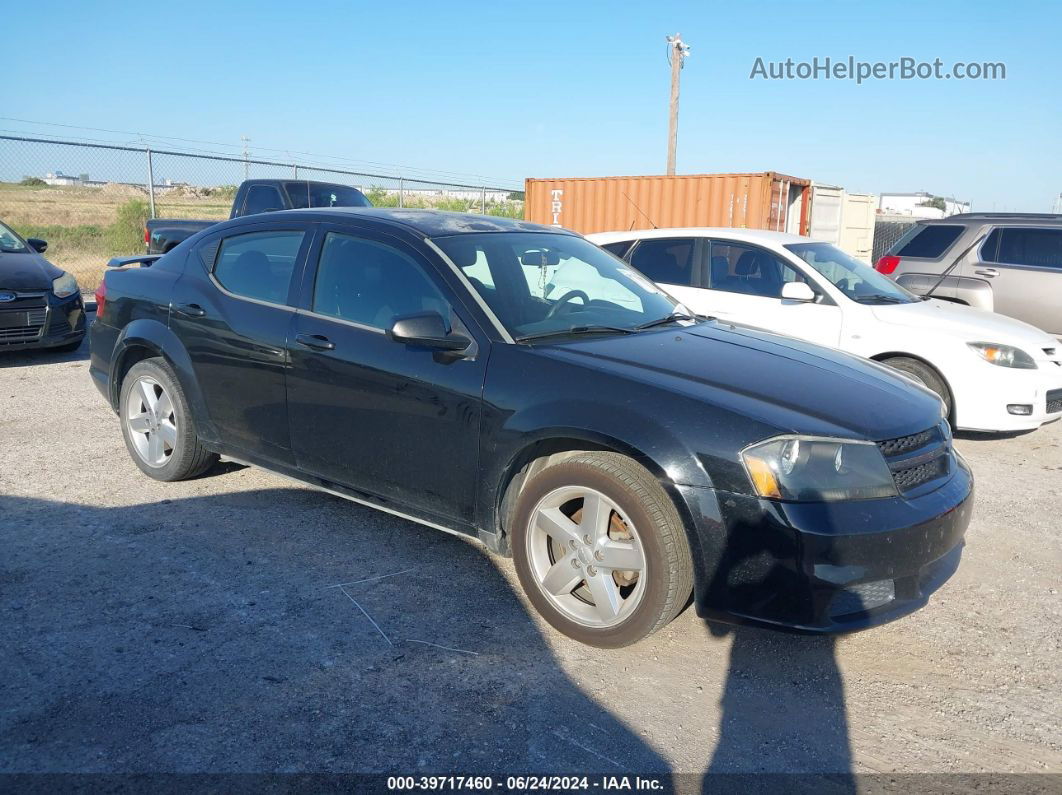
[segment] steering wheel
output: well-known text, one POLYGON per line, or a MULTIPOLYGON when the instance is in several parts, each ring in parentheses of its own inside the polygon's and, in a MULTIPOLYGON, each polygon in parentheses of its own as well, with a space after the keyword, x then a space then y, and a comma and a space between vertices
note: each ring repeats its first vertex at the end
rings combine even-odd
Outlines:
POLYGON ((574 289, 569 291, 559 298, 556 302, 550 309, 544 319, 551 319, 559 312, 562 307, 567 305, 574 297, 582 297, 584 304, 589 304, 590 300, 588 295, 583 291, 578 289, 574 289))

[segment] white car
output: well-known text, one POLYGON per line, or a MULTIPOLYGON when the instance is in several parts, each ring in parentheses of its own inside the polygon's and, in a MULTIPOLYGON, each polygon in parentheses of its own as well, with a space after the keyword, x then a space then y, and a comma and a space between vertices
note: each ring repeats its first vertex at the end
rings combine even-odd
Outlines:
MULTIPOLYGON (((625 260, 695 312, 829 346, 882 362, 936 392, 945 402, 954 428, 991 432, 1029 430, 1062 417, 1062 352, 1057 339, 1027 324, 1008 317, 935 299, 923 300, 832 245, 791 234, 759 230, 714 228, 687 228, 598 233, 587 238, 625 260)), ((551 289, 572 289, 562 267, 551 276, 551 289)))

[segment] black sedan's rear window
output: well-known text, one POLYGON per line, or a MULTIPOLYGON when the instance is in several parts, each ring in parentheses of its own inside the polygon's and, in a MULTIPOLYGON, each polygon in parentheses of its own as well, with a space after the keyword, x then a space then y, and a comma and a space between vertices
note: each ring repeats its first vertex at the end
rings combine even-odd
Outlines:
POLYGON ((916 225, 914 229, 898 243, 893 253, 902 257, 933 258, 940 257, 956 241, 965 227, 952 225, 916 225))

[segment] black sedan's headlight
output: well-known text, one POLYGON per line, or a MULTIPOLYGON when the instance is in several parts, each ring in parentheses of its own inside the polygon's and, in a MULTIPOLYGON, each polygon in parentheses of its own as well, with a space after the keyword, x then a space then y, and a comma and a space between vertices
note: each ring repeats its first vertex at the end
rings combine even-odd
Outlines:
POLYGON ((66 298, 78 292, 79 288, 74 276, 66 271, 62 275, 53 280, 52 287, 54 295, 58 298, 66 298))
POLYGON ((740 454, 757 495, 770 499, 793 501, 830 501, 879 498, 897 496, 897 490, 890 470, 876 443, 822 437, 780 436, 749 446, 740 454))

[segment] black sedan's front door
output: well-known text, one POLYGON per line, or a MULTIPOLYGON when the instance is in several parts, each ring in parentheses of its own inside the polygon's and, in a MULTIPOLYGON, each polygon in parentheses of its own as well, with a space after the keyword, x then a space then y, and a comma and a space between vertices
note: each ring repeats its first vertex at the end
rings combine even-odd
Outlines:
POLYGON ((386 333, 394 317, 435 310, 472 338, 471 325, 460 319, 448 288, 427 258, 407 243, 379 234, 334 228, 324 230, 310 256, 303 307, 296 312, 289 345, 288 403, 293 448, 299 468, 414 511, 471 524, 474 520, 482 389, 485 371, 486 339, 474 342, 468 356, 457 358, 391 340, 386 333))

